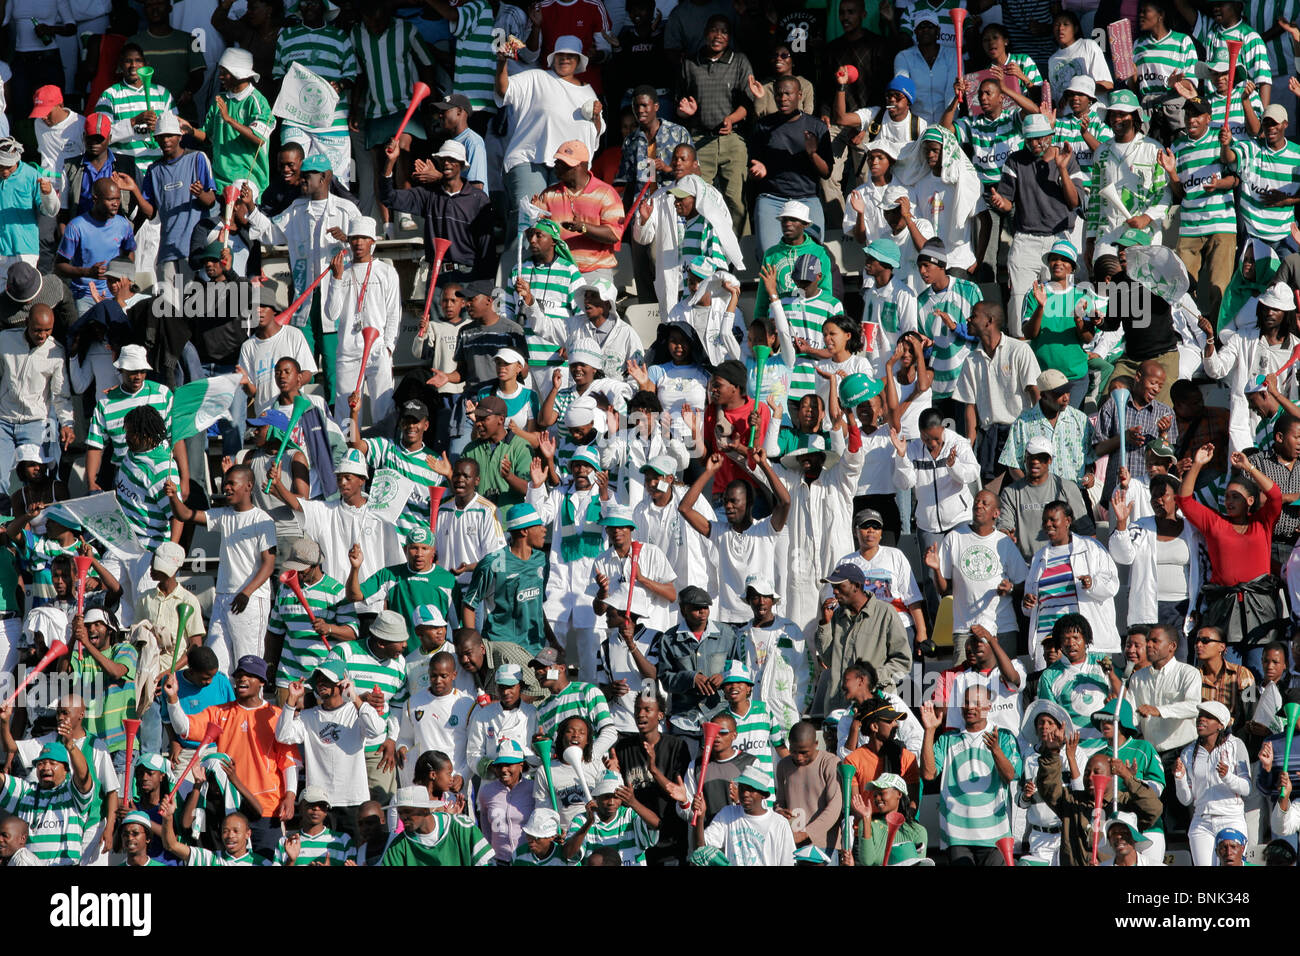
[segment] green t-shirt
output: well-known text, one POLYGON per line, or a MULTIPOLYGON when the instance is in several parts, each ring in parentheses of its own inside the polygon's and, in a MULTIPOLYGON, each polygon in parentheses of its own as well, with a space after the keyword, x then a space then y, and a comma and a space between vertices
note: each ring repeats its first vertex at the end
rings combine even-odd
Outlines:
POLYGON ((543 604, 550 565, 544 552, 535 549, 526 561, 519 559, 507 546, 485 556, 476 567, 464 597, 465 604, 477 608, 479 629, 485 638, 516 643, 524 647, 530 654, 538 652, 545 643, 545 618, 543 604))
POLYGON ((511 462, 514 474, 527 480, 531 466, 531 448, 525 440, 512 434, 499 443, 484 439, 472 441, 464 450, 462 457, 475 461, 480 469, 479 493, 501 508, 522 502, 525 495, 512 489, 501 474, 501 461, 508 457, 511 462))
POLYGON ((479 828, 465 819, 448 814, 434 814, 434 831, 427 835, 405 832, 386 850, 380 862, 380 866, 477 866, 490 865, 493 860, 493 851, 479 828))
POLYGON ((396 565, 383 568, 361 582, 361 589, 366 600, 382 589, 387 588, 386 603, 388 609, 398 612, 407 622, 409 639, 406 653, 410 653, 420 646, 413 625, 415 608, 427 604, 435 605, 446 617, 450 612, 452 588, 456 585, 455 578, 449 571, 435 564, 428 571, 415 571, 408 565, 396 565))
POLYGON ((233 121, 251 129, 262 139, 261 144, 256 146, 222 117, 218 104, 213 101, 202 126, 212 145, 213 176, 220 190, 240 179, 247 178, 256 184, 258 194, 269 186, 269 143, 275 124, 270 105, 264 95, 250 84, 241 95, 225 92, 220 94, 233 121))
MULTIPOLYGON (((1089 296, 1073 287, 1064 291, 1048 286, 1040 333, 1028 342, 1042 369, 1055 369, 1063 373, 1068 381, 1073 381, 1086 375, 1088 371, 1087 353, 1077 335, 1074 318, 1076 309, 1087 309, 1090 305, 1089 296)), ((1037 302, 1031 293, 1024 298, 1024 321, 1028 322, 1037 307, 1037 302)))

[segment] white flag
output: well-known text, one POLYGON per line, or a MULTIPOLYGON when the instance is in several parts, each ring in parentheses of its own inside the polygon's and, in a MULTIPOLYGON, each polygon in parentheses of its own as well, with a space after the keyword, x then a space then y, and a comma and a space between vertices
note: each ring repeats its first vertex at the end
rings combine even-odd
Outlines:
POLYGON ((273 114, 309 129, 331 128, 338 101, 338 94, 327 81, 295 61, 290 64, 283 81, 280 93, 273 107, 273 114))
POLYGON ((372 478, 367 505, 367 509, 379 516, 385 523, 395 525, 416 486, 409 480, 393 469, 384 468, 376 471, 372 478))
POLYGON ((121 560, 129 560, 144 555, 145 551, 139 544, 135 533, 122 511, 114 492, 103 492, 86 497, 64 501, 52 505, 43 512, 47 517, 62 523, 66 518, 69 527, 80 527, 86 535, 100 542, 108 551, 121 560))

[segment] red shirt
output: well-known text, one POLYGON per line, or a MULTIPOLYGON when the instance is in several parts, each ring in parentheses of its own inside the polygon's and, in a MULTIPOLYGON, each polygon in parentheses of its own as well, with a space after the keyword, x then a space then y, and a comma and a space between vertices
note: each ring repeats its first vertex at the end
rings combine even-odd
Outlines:
MULTIPOLYGON (((585 188, 577 193, 571 193, 560 182, 550 186, 540 195, 537 205, 551 213, 556 223, 571 222, 611 227, 617 236, 621 231, 624 211, 620 195, 612 186, 591 175, 585 188)), ((576 266, 582 274, 599 269, 617 269, 617 261, 612 244, 598 241, 584 234, 561 228, 561 238, 567 242, 576 266)))
MULTIPOLYGON (((754 406, 754 399, 750 398, 744 403, 731 410, 723 410, 724 420, 729 423, 732 434, 741 434, 747 444, 750 431, 748 420, 754 406)), ((739 479, 755 484, 748 472, 728 457, 716 475, 712 491, 716 495, 722 494, 731 481, 739 479)), ((717 420, 718 408, 710 404, 705 412, 704 433, 707 448, 711 452, 718 451, 717 420)), ((760 420, 755 448, 762 448, 773 413, 765 401, 759 404, 760 420)))
POLYGON ((1178 496, 1177 501, 1184 516, 1205 538, 1211 565, 1211 583, 1223 586, 1236 586, 1270 573, 1272 530, 1282 508, 1281 493, 1275 483, 1264 495, 1264 501, 1243 533, 1238 533, 1230 522, 1191 497, 1178 496))
MULTIPOLYGON (((596 51, 595 40, 600 33, 612 34, 612 25, 604 5, 596 0, 573 0, 567 3, 560 0, 545 0, 537 8, 540 15, 542 36, 539 60, 539 65, 545 65, 547 56, 552 52, 558 39, 567 36, 577 37, 582 43, 583 53, 590 59, 596 51)), ((585 72, 577 74, 579 81, 590 84, 598 96, 602 91, 600 68, 590 67, 585 72)))

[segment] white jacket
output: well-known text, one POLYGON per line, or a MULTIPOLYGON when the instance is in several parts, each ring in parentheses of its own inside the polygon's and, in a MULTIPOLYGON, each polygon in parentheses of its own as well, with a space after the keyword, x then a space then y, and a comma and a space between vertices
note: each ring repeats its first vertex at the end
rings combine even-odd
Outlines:
POLYGON ((980 479, 980 467, 968 440, 945 427, 943 444, 939 455, 932 459, 920 437, 907 442, 905 457, 895 456, 894 486, 899 489, 915 488, 916 524, 919 529, 934 534, 946 533, 972 517, 973 496, 968 487, 980 479), (956 460, 951 468, 945 463, 954 447, 958 450, 956 460))
MULTIPOLYGON (((1278 370, 1298 343, 1294 336, 1288 336, 1284 347, 1285 353, 1280 358, 1261 342, 1258 329, 1252 328, 1235 335, 1225 329, 1221 334, 1223 347, 1210 356, 1203 359, 1203 368, 1208 376, 1221 380, 1230 390, 1230 411, 1229 442, 1231 451, 1242 451, 1255 445, 1252 415, 1245 393, 1245 388, 1261 376, 1278 370)), ((1279 376, 1278 388, 1288 395, 1295 394, 1296 367, 1279 376)))
MULTIPOLYGON (((1116 563, 1131 566, 1128 594, 1128 624, 1150 624, 1157 621, 1156 554, 1157 540, 1154 517, 1141 517, 1135 522, 1131 521, 1125 530, 1112 532, 1108 545, 1109 552, 1116 563)), ((1188 612, 1184 624, 1184 634, 1190 634, 1193 628, 1193 613, 1198 606, 1200 590, 1207 577, 1208 557, 1203 537, 1185 518, 1182 532, 1179 537, 1186 543, 1191 559, 1186 570, 1188 598, 1188 612)))
MULTIPOLYGON (((1090 651, 1117 653, 1122 649, 1120 637, 1116 624, 1114 597, 1118 592, 1120 582, 1117 568, 1109 553, 1093 539, 1070 534, 1070 563, 1076 582, 1084 575, 1092 577, 1092 587, 1085 590, 1081 585, 1077 585, 1078 611, 1089 623, 1094 633, 1090 651)), ((1025 584, 1025 594, 1037 594, 1039 581, 1044 570, 1045 555, 1050 545, 1039 549, 1033 557, 1025 584)), ((1038 608, 1036 604, 1029 612, 1030 651, 1038 668, 1044 667, 1040 641, 1036 635, 1038 608)))
POLYGON ((1244 743, 1234 736, 1228 735, 1222 744, 1208 752, 1195 740, 1184 748, 1180 755, 1185 771, 1182 777, 1175 775, 1176 795, 1181 803, 1193 807, 1195 816, 1238 816, 1244 818, 1244 799, 1251 791, 1249 760, 1244 743), (1217 768, 1225 759, 1229 765, 1228 773, 1221 778, 1217 768))

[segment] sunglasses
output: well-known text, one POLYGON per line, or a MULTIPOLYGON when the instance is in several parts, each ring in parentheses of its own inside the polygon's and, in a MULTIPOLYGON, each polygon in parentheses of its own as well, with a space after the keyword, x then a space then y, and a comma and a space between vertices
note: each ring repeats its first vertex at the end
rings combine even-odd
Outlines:
POLYGON ((1197 645, 1220 643, 1225 643, 1227 642, 1218 639, 1199 637, 1194 640, 1197 645))

